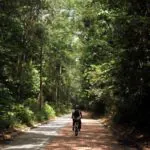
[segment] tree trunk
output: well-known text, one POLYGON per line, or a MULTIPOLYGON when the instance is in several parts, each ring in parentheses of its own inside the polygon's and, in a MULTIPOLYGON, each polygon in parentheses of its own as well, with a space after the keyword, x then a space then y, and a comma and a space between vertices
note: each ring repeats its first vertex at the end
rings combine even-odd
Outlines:
POLYGON ((43 58, 43 49, 41 46, 40 57, 40 92, 39 103, 40 111, 42 109, 43 101, 42 92, 43 94, 42 90, 42 86, 43 82, 42 78, 42 74, 43 64, 42 66, 43 58))

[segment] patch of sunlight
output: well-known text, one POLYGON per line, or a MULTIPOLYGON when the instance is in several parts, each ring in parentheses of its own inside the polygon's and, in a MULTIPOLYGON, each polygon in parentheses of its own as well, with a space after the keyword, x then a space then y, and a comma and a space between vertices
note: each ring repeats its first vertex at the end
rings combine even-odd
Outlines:
POLYGON ((24 145, 12 146, 8 148, 4 149, 7 150, 15 150, 19 149, 17 150, 21 149, 19 150, 25 149, 29 150, 30 149, 34 149, 34 150, 38 147, 41 147, 43 145, 41 144, 26 144, 24 145))
POLYGON ((91 123, 95 123, 95 121, 91 119, 81 119, 85 122, 91 123))
POLYGON ((49 126, 45 126, 47 125, 43 126, 40 126, 40 128, 59 128, 63 126, 61 125, 49 126))
POLYGON ((73 150, 102 150, 104 149, 99 147, 97 148, 85 147, 73 147, 73 150))
POLYGON ((91 148, 89 147, 73 147, 73 150, 91 150, 91 148))
POLYGON ((56 135, 54 136, 58 135, 57 132, 58 131, 31 131, 33 130, 26 132, 28 133, 32 133, 36 134, 49 135, 47 136, 52 135, 56 135))

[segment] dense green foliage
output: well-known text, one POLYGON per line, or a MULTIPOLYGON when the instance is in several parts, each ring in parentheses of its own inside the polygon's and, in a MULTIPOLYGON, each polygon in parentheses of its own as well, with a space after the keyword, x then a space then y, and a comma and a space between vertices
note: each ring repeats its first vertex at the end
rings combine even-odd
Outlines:
POLYGON ((143 1, 115 1, 117 0, 109 1, 94 1, 94 0, 88 4, 83 12, 83 28, 84 32, 82 38, 82 39, 86 46, 86 49, 83 56, 83 62, 84 66, 83 71, 84 82, 83 87, 84 94, 83 97, 88 100, 89 105, 95 104, 99 103, 100 108, 104 103, 105 110, 109 113, 113 113, 115 116, 114 120, 118 122, 127 123, 138 126, 148 127, 150 123, 148 118, 150 114, 149 106, 150 102, 149 103, 150 77, 149 73, 150 67, 150 59, 149 38, 150 30, 149 16, 150 12, 149 7, 149 2, 145 0, 143 1))
POLYGON ((34 121, 41 121, 55 116, 55 110, 58 114, 67 112, 70 108, 70 98, 75 96, 71 95, 73 88, 71 78, 74 78, 71 74, 71 65, 75 65, 75 59, 71 52, 74 46, 73 42, 73 31, 72 24, 68 18, 70 17, 70 12, 66 9, 72 2, 64 3, 60 1, 54 2, 50 0, 42 0, 35 1, 31 0, 23 1, 18 0, 13 2, 9 1, 1 0, 0 3, 0 53, 0 99, 1 115, 0 119, 2 123, 7 122, 8 126, 18 123, 30 124, 34 121), (31 99, 37 99, 34 101, 31 99))
POLYGON ((42 121, 57 114, 66 113, 74 104, 79 103, 84 108, 101 113, 105 113, 110 114, 114 117, 114 121, 122 123, 129 123, 133 125, 145 127, 150 125, 148 118, 150 114, 149 105, 150 77, 149 73, 150 67, 150 29, 149 14, 150 16, 149 2, 145 0, 124 0, 120 1, 114 0, 70 0, 66 1, 58 0, 55 2, 51 0, 31 0, 21 1, 17 0, 13 2, 6 0, 1 0, 0 5, 0 92, 1 120, 3 124, 12 125, 17 123, 24 123, 28 125, 32 124, 32 121, 42 121))

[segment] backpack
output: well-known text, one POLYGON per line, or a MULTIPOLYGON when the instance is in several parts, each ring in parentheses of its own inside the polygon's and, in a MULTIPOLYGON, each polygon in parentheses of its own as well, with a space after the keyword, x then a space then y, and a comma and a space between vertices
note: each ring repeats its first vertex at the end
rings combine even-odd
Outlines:
POLYGON ((80 111, 79 110, 75 110, 73 114, 74 117, 76 118, 80 116, 80 111))

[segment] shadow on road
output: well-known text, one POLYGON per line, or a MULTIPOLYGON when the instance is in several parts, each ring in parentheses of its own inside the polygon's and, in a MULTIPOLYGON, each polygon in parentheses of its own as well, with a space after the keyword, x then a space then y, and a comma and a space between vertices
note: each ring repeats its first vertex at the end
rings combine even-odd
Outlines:
POLYGON ((75 137, 74 134, 71 129, 71 124, 61 130, 60 134, 53 139, 46 148, 46 150, 87 150, 135 150, 135 148, 127 148, 126 146, 120 145, 119 144, 115 138, 108 129, 105 128, 99 125, 99 123, 97 120, 89 119, 83 119, 83 127, 81 133, 80 132, 79 136, 75 137))

